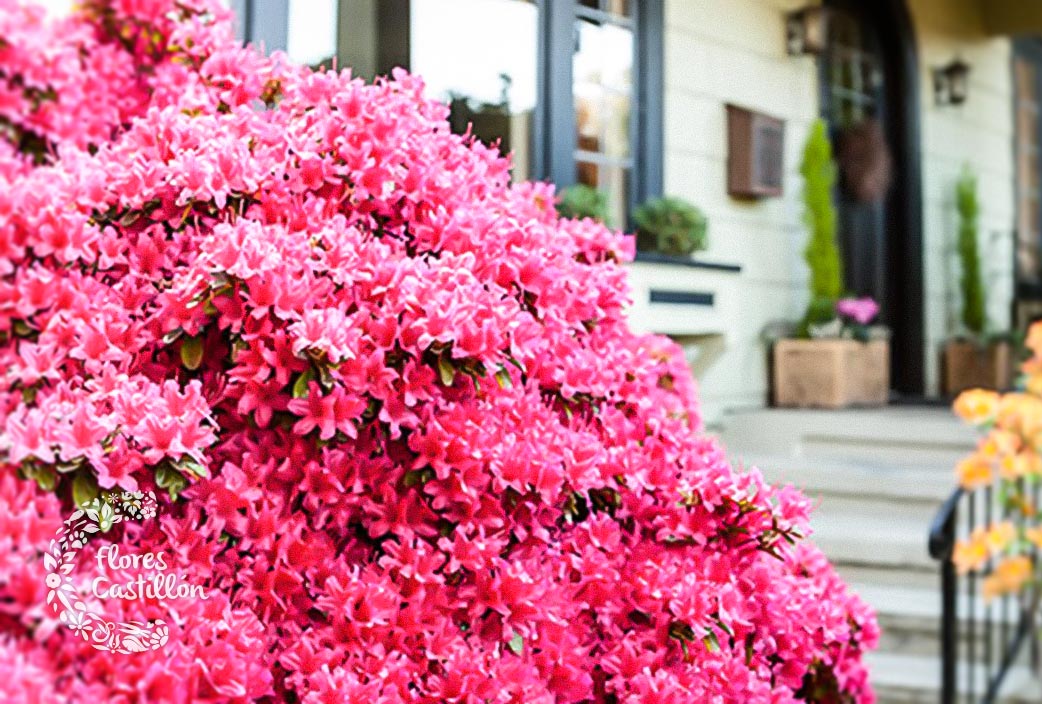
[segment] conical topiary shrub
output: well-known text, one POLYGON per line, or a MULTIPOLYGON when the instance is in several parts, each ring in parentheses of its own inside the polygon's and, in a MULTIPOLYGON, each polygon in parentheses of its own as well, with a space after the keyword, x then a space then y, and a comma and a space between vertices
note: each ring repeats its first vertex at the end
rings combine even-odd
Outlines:
POLYGON ((837 239, 837 212, 832 198, 837 172, 825 122, 819 118, 813 124, 805 146, 800 170, 804 180, 803 198, 804 202, 804 220, 810 235, 803 255, 810 269, 810 297, 807 311, 801 325, 801 333, 806 336, 808 327, 825 323, 836 318, 835 306, 843 292, 843 270, 837 239))
POLYGON ((736 473, 701 429, 693 382, 675 344, 630 332, 623 317, 631 241, 591 221, 558 220, 547 185, 509 185, 508 163, 492 150, 448 132, 446 107, 423 99, 421 80, 402 73, 370 87, 344 73, 315 73, 234 45, 219 6, 204 0, 87 0, 72 18, 49 26, 41 13, 0 0, 0 82, 5 126, 0 144, 0 328, 3 369, 0 546, 0 671, 6 700, 44 702, 641 702, 871 701, 861 655, 878 637, 874 619, 813 546, 801 541, 809 504, 797 491, 766 486, 757 472, 736 473), (165 620, 161 647, 126 656, 100 650, 110 636, 70 611, 59 624, 50 610, 104 564, 98 543, 129 554, 164 554, 165 573, 207 588, 208 599, 90 599, 113 622, 165 620), (89 500, 100 490, 155 491, 159 516, 119 524, 81 548, 80 571, 52 573, 41 553, 76 499, 89 500))

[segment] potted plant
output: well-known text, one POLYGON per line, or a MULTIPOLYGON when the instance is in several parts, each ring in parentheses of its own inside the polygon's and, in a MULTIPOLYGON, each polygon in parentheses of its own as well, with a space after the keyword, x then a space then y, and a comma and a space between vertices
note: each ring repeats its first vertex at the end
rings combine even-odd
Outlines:
POLYGON ((636 229, 638 250, 655 252, 672 256, 685 257, 707 248, 707 219, 703 212, 692 204, 680 198, 668 196, 650 199, 636 209, 633 216, 636 229))
POLYGON ((1009 335, 989 334, 987 330, 986 297, 982 276, 978 237, 978 217, 979 209, 976 178, 969 167, 965 167, 955 186, 955 201, 959 219, 957 246, 961 271, 959 286, 961 293, 961 331, 944 345, 942 354, 943 386, 946 393, 953 395, 970 388, 1006 389, 1012 381, 1013 355, 1009 335))
POLYGON ((557 212, 562 217, 573 219, 590 218, 606 224, 609 218, 607 198, 605 194, 597 189, 585 184, 574 184, 561 190, 556 205, 557 212))
POLYGON ((804 256, 810 268, 810 299, 807 310, 793 337, 777 340, 772 349, 772 379, 774 404, 779 406, 836 408, 854 405, 884 405, 889 397, 889 344, 885 329, 871 324, 880 310, 871 298, 843 298, 843 270, 836 238, 837 216, 832 198, 836 169, 824 122, 819 119, 813 126, 805 148, 801 170, 804 180, 805 221, 811 233, 804 256))

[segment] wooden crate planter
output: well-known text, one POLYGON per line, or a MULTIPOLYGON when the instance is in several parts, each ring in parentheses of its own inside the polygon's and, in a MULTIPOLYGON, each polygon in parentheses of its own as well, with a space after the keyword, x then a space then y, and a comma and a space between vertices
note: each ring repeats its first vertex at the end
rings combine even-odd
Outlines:
POLYGON ((886 404, 889 397, 890 375, 890 358, 889 341, 875 340, 866 343, 845 339, 783 339, 774 344, 773 353, 774 405, 785 407, 816 408, 841 408, 851 406, 880 406, 886 404))
POLYGON ((1013 375, 1013 353, 1011 345, 1006 341, 996 342, 982 346, 973 341, 959 340, 952 340, 945 345, 942 355, 944 389, 947 394, 954 395, 971 388, 985 388, 997 390, 1005 390, 1011 386, 1013 375))

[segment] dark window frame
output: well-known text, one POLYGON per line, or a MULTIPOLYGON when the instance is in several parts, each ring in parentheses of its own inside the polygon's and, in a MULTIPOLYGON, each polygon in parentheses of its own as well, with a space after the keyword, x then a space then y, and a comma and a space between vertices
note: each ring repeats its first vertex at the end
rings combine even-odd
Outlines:
MULTIPOLYGON (((607 14, 581 5, 575 0, 536 0, 540 24, 537 57, 537 106, 533 120, 531 169, 533 178, 553 181, 560 189, 574 184, 576 179, 575 124, 572 66, 576 19, 580 16, 610 18, 607 14)), ((634 28, 634 93, 630 135, 633 164, 627 198, 627 213, 649 198, 661 195, 663 188, 663 78, 664 0, 632 0, 635 14, 632 20, 623 21, 634 28)), ((263 44, 267 50, 286 49, 288 33, 288 0, 233 0, 233 9, 240 13, 239 33, 249 41, 263 44)), ((382 20, 392 17, 405 23, 407 43, 408 0, 382 0, 380 6, 382 20)), ((389 61, 409 68, 407 55, 382 57, 381 65, 389 61)))
MULTIPOLYGON (((1036 95, 1042 97, 1042 40, 1035 38, 1018 38, 1014 40, 1010 68, 1013 86, 1013 108, 1014 134, 1012 142, 1013 160, 1015 171, 1017 213, 1016 218, 1017 225, 1014 232, 1013 263, 1015 301, 1035 301, 1042 300, 1042 279, 1032 282, 1026 281, 1022 275, 1018 253, 1020 242, 1019 226, 1021 198, 1023 185, 1020 181, 1018 131, 1016 111, 1019 103, 1019 83, 1016 79, 1015 63, 1019 58, 1032 62, 1036 69, 1036 95)), ((1042 145, 1042 112, 1041 111, 1035 125, 1037 144, 1042 145)), ((1038 205, 1039 210, 1037 214, 1038 222, 1042 224, 1042 197, 1038 205)), ((1036 244, 1042 250, 1042 231, 1036 244)), ((1042 154, 1039 158, 1039 168, 1042 169, 1042 154)))
MULTIPOLYGON (((604 13, 577 4, 577 0, 540 0, 541 36, 539 51, 539 93, 540 103, 533 138, 536 142, 534 171, 539 177, 552 181, 561 189, 576 182, 576 150, 572 63, 575 38, 575 23, 578 16, 595 17, 604 13)), ((663 190, 663 74, 664 0, 642 0, 634 3, 635 13, 630 23, 634 30, 634 93, 630 137, 633 164, 627 198, 627 212, 631 214, 636 207, 647 199, 661 195, 663 190)))

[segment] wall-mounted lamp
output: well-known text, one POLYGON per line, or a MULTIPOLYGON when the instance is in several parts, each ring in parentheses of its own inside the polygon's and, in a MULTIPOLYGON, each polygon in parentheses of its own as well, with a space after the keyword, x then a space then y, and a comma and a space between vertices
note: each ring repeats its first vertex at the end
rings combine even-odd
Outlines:
POLYGON ((809 54, 816 55, 823 53, 826 48, 828 33, 828 12, 826 8, 819 6, 810 6, 786 15, 786 42, 789 55, 796 56, 809 54))
POLYGON ((946 66, 935 68, 933 72, 935 99, 937 105, 959 105, 965 102, 968 96, 968 84, 971 67, 958 57, 946 66))

